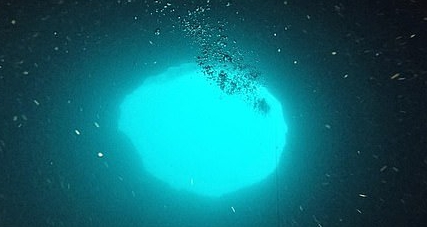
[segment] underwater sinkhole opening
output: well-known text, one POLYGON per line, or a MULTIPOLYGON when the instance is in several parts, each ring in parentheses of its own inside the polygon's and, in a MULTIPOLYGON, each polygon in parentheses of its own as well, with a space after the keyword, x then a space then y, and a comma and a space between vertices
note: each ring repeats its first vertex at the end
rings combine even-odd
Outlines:
POLYGON ((264 86, 258 85, 248 93, 247 91, 230 93, 225 92, 215 81, 208 80, 200 66, 194 63, 186 63, 167 68, 163 73, 146 78, 141 86, 126 96, 120 107, 119 128, 131 141, 141 158, 142 163, 146 171, 156 178, 166 183, 176 190, 183 190, 204 196, 218 197, 258 183, 274 172, 277 166, 284 148, 287 129, 281 104, 264 86))

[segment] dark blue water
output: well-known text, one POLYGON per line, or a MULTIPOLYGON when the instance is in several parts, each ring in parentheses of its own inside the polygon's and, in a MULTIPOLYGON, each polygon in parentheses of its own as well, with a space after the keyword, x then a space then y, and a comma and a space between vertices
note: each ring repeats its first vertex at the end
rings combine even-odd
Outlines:
POLYGON ((421 226, 426 224, 427 207, 426 100, 427 96, 426 45, 427 17, 425 5, 418 1, 316 1, 215 1, 199 3, 176 1, 115 1, 99 2, 82 1, 0 2, 0 226, 270 226, 421 226), (260 79, 282 103, 288 126, 287 143, 277 171, 259 184, 217 199, 202 198, 186 192, 176 191, 145 173, 141 158, 127 137, 117 130, 119 106, 125 96, 139 86, 147 76, 158 74, 168 67, 191 61, 200 63, 200 56, 217 62, 219 53, 228 54, 260 73, 260 79), (211 38, 187 32, 186 28, 199 25, 212 34, 211 38), (226 47, 217 48, 216 35, 226 35, 226 47), (191 20, 189 25, 184 23, 185 19, 191 20))

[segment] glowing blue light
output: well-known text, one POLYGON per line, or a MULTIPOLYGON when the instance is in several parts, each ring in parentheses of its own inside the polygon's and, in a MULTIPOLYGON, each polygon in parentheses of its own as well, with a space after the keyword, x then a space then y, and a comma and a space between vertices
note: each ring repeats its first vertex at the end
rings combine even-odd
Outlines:
POLYGON ((147 78, 139 88, 125 98, 121 106, 121 115, 119 121, 119 129, 128 136, 141 156, 146 171, 177 190, 186 190, 197 194, 216 197, 259 182, 274 171, 285 144, 285 136, 287 129, 283 116, 281 104, 269 92, 266 88, 259 86, 256 92, 263 102, 255 108, 247 102, 239 95, 227 95, 215 84, 205 78, 199 67, 195 64, 183 64, 177 67, 168 68, 163 74, 147 78))

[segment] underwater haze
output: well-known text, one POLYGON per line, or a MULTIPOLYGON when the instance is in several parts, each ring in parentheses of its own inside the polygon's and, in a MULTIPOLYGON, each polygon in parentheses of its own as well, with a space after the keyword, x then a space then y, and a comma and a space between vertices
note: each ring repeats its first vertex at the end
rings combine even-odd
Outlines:
POLYGON ((198 227, 371 226, 427 226, 427 136, 427 68, 427 9, 421 1, 278 1, 274 0, 222 1, 133 0, 79 1, 0 1, 0 226, 85 226, 198 227))

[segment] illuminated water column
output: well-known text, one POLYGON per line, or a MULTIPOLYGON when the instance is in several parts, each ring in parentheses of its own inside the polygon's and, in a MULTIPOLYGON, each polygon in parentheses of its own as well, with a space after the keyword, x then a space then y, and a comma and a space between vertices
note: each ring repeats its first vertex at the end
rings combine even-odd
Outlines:
POLYGON ((259 182, 274 171, 284 147, 287 128, 283 115, 282 107, 278 100, 263 86, 258 86, 252 95, 256 95, 256 100, 248 101, 248 98, 240 94, 227 94, 218 84, 208 80, 197 64, 189 63, 166 69, 162 74, 148 77, 140 87, 126 97, 121 106, 121 113, 119 121, 119 129, 128 136, 139 153, 143 164, 147 172, 178 190, 184 190, 207 196, 216 197, 259 182))

